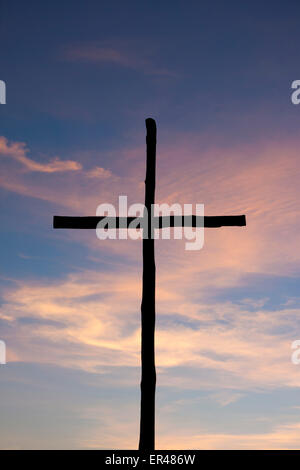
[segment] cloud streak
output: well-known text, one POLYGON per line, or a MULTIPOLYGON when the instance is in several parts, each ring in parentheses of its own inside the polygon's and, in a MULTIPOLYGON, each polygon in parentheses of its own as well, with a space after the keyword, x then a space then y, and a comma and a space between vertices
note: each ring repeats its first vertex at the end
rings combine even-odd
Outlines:
POLYGON ((19 142, 13 142, 9 143, 7 139, 3 135, 0 139, 0 155, 7 156, 12 158, 21 163, 27 171, 35 172, 48 173, 52 173, 70 171, 75 171, 79 170, 83 167, 80 163, 70 160, 66 160, 62 161, 60 158, 56 157, 51 160, 47 163, 39 163, 27 157, 28 150, 25 143, 19 142))
POLYGON ((159 449, 188 449, 211 450, 273 450, 298 449, 300 436, 300 423, 292 423, 274 427, 271 432, 261 433, 229 434, 231 433, 209 433, 205 432, 192 435, 190 434, 181 435, 181 436, 174 434, 159 438, 159 449))
POLYGON ((65 47, 62 55, 64 59, 73 62, 84 62, 94 64, 112 64, 124 68, 132 69, 138 71, 151 75, 175 77, 177 74, 166 68, 162 67, 158 67, 153 64, 152 60, 146 57, 145 53, 142 55, 134 51, 132 47, 113 43, 105 43, 101 44, 97 43, 86 43, 65 47))

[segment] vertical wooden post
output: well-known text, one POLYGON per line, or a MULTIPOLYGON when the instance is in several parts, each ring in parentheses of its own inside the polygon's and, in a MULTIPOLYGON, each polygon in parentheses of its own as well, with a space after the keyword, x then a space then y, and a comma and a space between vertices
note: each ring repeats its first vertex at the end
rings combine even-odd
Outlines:
POLYGON ((147 210, 148 218, 148 236, 143 238, 143 273, 141 315, 141 399, 140 422, 140 433, 139 450, 154 450, 155 446, 155 393, 156 381, 155 358, 155 264, 154 241, 153 233, 154 229, 151 224, 151 215, 152 205, 155 201, 155 181, 156 159, 156 124, 154 120, 150 118, 146 120, 147 135, 146 140, 147 149, 146 166, 145 193, 145 206, 147 210))

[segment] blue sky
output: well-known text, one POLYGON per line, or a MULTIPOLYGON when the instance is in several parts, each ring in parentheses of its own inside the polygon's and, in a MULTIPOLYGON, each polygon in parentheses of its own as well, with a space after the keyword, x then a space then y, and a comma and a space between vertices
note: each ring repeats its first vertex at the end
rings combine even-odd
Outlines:
POLYGON ((299 311, 300 255, 298 250, 299 224, 299 139, 300 107, 291 104, 291 82, 299 78, 298 50, 300 2, 172 1, 156 1, 78 1, 42 2, 0 1, 1 79, 7 83, 7 105, 0 105, 1 129, 0 133, 1 283, 0 338, 6 342, 8 364, 0 367, 1 406, 0 448, 137 448, 139 413, 139 331, 141 287, 141 244, 137 241, 108 240, 101 243, 93 232, 53 231, 52 215, 94 215, 100 202, 116 203, 120 194, 126 194, 130 203, 143 201, 145 162, 145 117, 155 117, 158 126, 157 202, 204 203, 207 215, 247 214, 247 228, 206 229, 204 249, 195 253, 185 251, 183 240, 156 241, 157 280, 157 448, 297 448, 300 437, 299 395, 300 367, 291 363, 291 343, 300 337, 299 311))

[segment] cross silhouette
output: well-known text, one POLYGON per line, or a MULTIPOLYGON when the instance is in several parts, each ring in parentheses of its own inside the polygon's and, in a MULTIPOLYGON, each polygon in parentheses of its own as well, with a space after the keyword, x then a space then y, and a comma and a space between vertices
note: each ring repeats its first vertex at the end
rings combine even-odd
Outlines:
MULTIPOLYGON (((156 122, 151 118, 147 118, 146 123, 147 134, 146 139, 146 146, 147 150, 146 161, 145 200, 145 209, 144 217, 148 217, 148 230, 151 236, 143 237, 143 269, 141 315, 141 394, 139 450, 148 451, 155 449, 155 394, 156 380, 155 357, 155 268, 154 241, 154 228, 182 226, 182 217, 175 216, 165 217, 161 216, 151 219, 151 208, 155 201, 156 141, 156 122)), ((103 216, 75 217, 54 216, 53 227, 57 229, 97 229, 98 223, 105 218, 113 221, 115 228, 128 228, 136 217, 120 217, 110 218, 103 216)), ((246 226, 246 215, 228 216, 193 216, 185 219, 184 226, 199 227, 246 226)))

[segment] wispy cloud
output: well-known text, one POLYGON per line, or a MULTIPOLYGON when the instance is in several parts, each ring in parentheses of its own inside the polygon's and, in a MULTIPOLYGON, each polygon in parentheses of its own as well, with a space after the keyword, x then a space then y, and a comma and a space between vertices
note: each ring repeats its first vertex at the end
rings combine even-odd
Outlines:
MULTIPOLYGON (((197 431, 191 434, 191 430, 182 426, 181 433, 168 432, 163 433, 159 432, 157 434, 156 444, 159 449, 187 449, 210 450, 277 450, 298 449, 300 437, 300 423, 291 423, 274 426, 270 431, 258 433, 253 432, 235 433, 197 431)), ((102 417, 104 414, 106 427, 104 433, 102 428, 98 432, 99 438, 96 429, 89 433, 89 438, 83 437, 82 442, 83 448, 102 449, 108 448, 115 449, 120 448, 127 449, 134 448, 136 444, 134 438, 128 436, 134 436, 135 429, 132 422, 124 423, 120 424, 114 415, 114 410, 103 410, 102 417), (103 434, 106 436, 103 444, 103 434), (113 419, 109 422, 109 416, 113 419)))
POLYGON ((9 142, 3 135, 0 139, 0 155, 7 156, 12 158, 19 162, 24 166, 27 171, 47 173, 52 173, 68 171, 74 171, 79 170, 83 167, 80 163, 70 160, 62 160, 58 157, 55 157, 47 163, 40 163, 33 160, 27 157, 28 150, 25 143, 19 142, 9 142))
MULTIPOLYGON (((298 181, 299 173, 297 142, 271 142, 223 150, 217 146, 198 153, 201 137, 180 135, 174 144, 159 147, 157 202, 204 203, 206 215, 236 214, 243 213, 247 214, 247 227, 205 231, 205 245, 201 253, 201 265, 193 263, 190 254, 183 250, 181 242, 175 240, 157 243, 157 249, 161 256, 174 264, 173 277, 181 277, 185 270, 197 276, 204 276, 213 286, 233 286, 244 273, 290 275, 298 272, 298 264, 300 260, 297 239, 300 210, 297 203, 300 197, 298 181), (276 197, 280 187, 280 198, 276 197), (173 164, 169 165, 171 154, 173 164)), ((117 203, 119 194, 127 194, 130 202, 143 202, 144 159, 140 157, 144 150, 143 146, 136 148, 128 148, 112 153, 111 158, 116 160, 124 174, 119 178, 109 170, 99 166, 84 170, 66 172, 61 178, 61 172, 43 174, 43 179, 37 180, 31 176, 32 172, 12 171, 2 161, 0 186, 17 193, 48 201, 68 209, 75 215, 93 215, 100 202, 117 203)), ((114 252, 126 253, 125 243, 107 241, 105 249, 114 252)), ((5 146, 6 151, 20 152, 23 157, 22 144, 13 143, 5 146)), ((99 247, 96 237, 89 237, 89 248, 94 249, 99 247)), ((82 233, 71 235, 83 240, 82 233)))
POLYGON ((185 435, 169 435, 165 437, 161 436, 159 440, 159 448, 164 449, 184 449, 227 450, 232 449, 255 450, 274 450, 295 449, 299 449, 300 429, 300 423, 275 426, 272 431, 263 433, 241 433, 237 434, 227 433, 209 433, 205 432, 192 435, 190 433, 185 435))
POLYGON ((112 172, 108 169, 107 169, 100 167, 96 167, 88 171, 86 171, 86 176, 90 178, 104 179, 109 178, 112 176, 112 172))
POLYGON ((46 163, 41 163, 32 159, 27 156, 30 150, 23 142, 8 141, 3 135, 0 139, 0 182, 0 187, 19 194, 58 204, 73 210, 77 208, 84 210, 87 206, 95 212, 99 202, 99 186, 96 185, 101 181, 102 186, 100 195, 114 182, 115 184, 118 179, 111 170, 98 166, 85 169, 79 161, 73 160, 63 160, 57 157, 51 159, 46 163), (40 173, 40 178, 35 178, 35 173, 40 173), (80 188, 85 188, 82 195, 80 188), (87 198, 84 202, 84 192, 87 198), (98 190, 97 199, 95 196, 98 190))
POLYGON ((113 43, 106 43, 101 44, 97 43, 90 43, 80 44, 64 47, 63 56, 67 61, 82 62, 87 62, 97 64, 103 63, 110 64, 141 71, 146 74, 165 76, 177 76, 177 74, 167 68, 157 66, 154 62, 144 51, 143 54, 136 52, 134 48, 128 44, 127 45, 111 42, 113 43))

